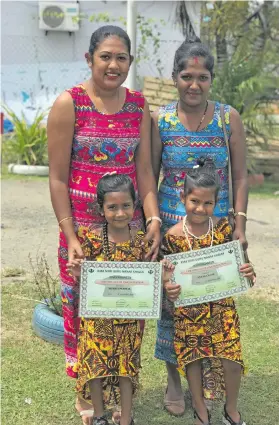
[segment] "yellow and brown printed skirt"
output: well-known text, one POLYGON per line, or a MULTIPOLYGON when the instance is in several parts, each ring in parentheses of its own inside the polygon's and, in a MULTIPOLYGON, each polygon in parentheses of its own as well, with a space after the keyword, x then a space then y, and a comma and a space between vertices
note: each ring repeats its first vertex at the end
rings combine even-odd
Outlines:
POLYGON ((182 375, 186 375, 187 365, 197 360, 202 360, 202 367, 203 387, 204 397, 208 399, 222 399, 225 390, 223 372, 222 359, 230 360, 241 365, 244 371, 240 339, 240 326, 239 317, 235 308, 234 300, 231 298, 227 298, 215 302, 211 302, 188 307, 182 307, 175 309, 174 316, 175 331, 174 338, 174 346, 177 357, 178 370, 182 375))
POLYGON ((78 378, 76 386, 76 390, 83 399, 91 402, 89 386, 88 383, 91 379, 102 378, 103 396, 104 406, 109 409, 114 407, 120 403, 119 377, 128 377, 132 380, 133 393, 135 393, 138 387, 139 370, 141 366, 140 359, 140 349, 142 341, 143 331, 143 321, 126 319, 89 319, 81 318, 78 346, 78 378))

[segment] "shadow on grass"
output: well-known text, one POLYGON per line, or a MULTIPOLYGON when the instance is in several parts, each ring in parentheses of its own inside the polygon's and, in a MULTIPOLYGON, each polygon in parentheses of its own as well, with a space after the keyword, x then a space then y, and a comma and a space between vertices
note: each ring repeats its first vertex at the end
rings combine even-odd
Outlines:
MULTIPOLYGON (((245 376, 242 380, 239 402, 239 409, 247 425, 272 425, 278 422, 273 420, 279 417, 278 389, 279 377, 279 372, 272 375, 251 375, 245 376)), ((186 388, 186 410, 183 417, 177 418, 170 416, 163 408, 163 387, 150 382, 150 386, 155 384, 152 390, 146 389, 141 391, 138 398, 135 402, 135 411, 136 425, 190 425, 194 423, 188 390, 186 388)), ((212 424, 217 425, 222 425, 223 402, 215 402, 212 414, 212 424)))
MULTIPOLYGON (((27 282, 6 284, 2 289, 2 329, 3 333, 2 346, 2 386, 3 392, 1 416, 3 425, 81 425, 81 421, 74 409, 74 381, 66 377, 65 370, 63 347, 46 343, 34 335, 31 326, 32 313, 36 302, 32 301, 35 289, 27 282), (31 399, 31 405, 25 400, 31 399)), ((237 301, 240 316, 244 357, 250 371, 242 380, 239 408, 247 425, 276 425, 279 421, 278 385, 279 381, 278 353, 279 343, 278 329, 279 305, 273 298, 277 298, 267 290, 264 298, 252 299, 248 296, 240 297, 237 301)), ((141 388, 134 405, 136 425, 190 425, 194 424, 189 398, 187 400, 187 409, 183 418, 174 418, 163 410, 163 401, 167 378, 164 363, 154 359, 154 347, 156 335, 156 321, 147 321, 142 350, 142 369, 140 375, 141 388)), ((223 404, 219 403, 214 408, 212 425, 221 425, 223 404)), ((184 381, 183 386, 186 391, 187 385, 184 381)))

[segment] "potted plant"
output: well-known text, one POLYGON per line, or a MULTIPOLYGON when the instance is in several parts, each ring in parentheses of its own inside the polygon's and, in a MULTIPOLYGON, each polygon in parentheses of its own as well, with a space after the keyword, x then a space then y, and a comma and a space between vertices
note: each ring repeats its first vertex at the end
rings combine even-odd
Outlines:
POLYGON ((32 326, 36 335, 49 342, 59 344, 63 344, 64 338, 64 321, 62 315, 62 300, 59 294, 59 280, 58 276, 54 277, 53 276, 44 254, 40 257, 37 256, 35 265, 29 255, 30 262, 33 273, 33 282, 42 300, 39 304, 37 304, 34 310, 32 320, 32 326))
POLYGON ((46 129, 43 123, 45 119, 47 112, 38 111, 32 123, 29 125, 24 114, 19 118, 11 109, 4 105, 3 108, 13 125, 14 131, 8 135, 3 140, 3 158, 9 162, 8 169, 10 173, 30 175, 48 175, 49 171, 48 165, 47 144, 47 138, 46 129))

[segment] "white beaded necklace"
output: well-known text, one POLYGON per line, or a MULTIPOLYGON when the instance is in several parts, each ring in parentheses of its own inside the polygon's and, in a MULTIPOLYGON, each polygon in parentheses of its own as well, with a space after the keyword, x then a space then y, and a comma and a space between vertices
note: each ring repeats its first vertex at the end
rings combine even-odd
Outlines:
POLYGON ((185 217, 183 219, 183 232, 190 249, 192 252, 192 247, 188 237, 188 234, 194 238, 199 240, 203 240, 204 239, 209 235, 211 229, 211 242, 210 247, 212 247, 213 246, 214 232, 213 222, 211 217, 209 217, 209 225, 208 230, 206 234, 202 235, 202 237, 199 237, 190 232, 186 224, 187 216, 186 214, 185 217))

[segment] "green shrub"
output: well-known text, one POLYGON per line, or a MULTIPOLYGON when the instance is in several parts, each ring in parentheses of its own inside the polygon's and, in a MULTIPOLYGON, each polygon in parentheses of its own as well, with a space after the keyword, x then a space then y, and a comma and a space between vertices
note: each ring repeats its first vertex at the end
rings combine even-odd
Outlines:
POLYGON ((46 116, 46 112, 38 111, 32 124, 28 125, 24 114, 19 118, 11 109, 6 106, 2 106, 4 110, 14 126, 14 131, 8 135, 3 136, 3 161, 29 165, 48 165, 47 144, 47 139, 46 128, 42 125, 43 121, 46 116))

